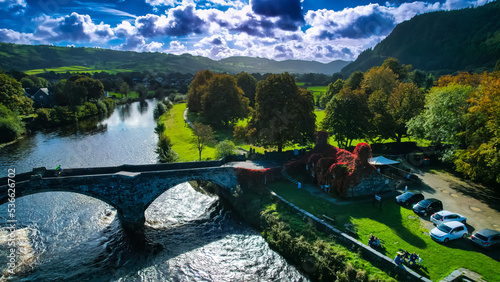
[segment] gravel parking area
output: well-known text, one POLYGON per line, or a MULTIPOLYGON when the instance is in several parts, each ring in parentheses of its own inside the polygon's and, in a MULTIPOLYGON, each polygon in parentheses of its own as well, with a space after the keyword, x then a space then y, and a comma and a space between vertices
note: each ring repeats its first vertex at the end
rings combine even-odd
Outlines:
MULTIPOLYGON (((467 225, 469 232, 477 231, 486 228, 500 230, 500 199, 497 191, 496 194, 485 187, 471 182, 465 181, 453 175, 446 173, 427 169, 415 171, 422 181, 422 185, 420 189, 426 198, 436 198, 442 201, 444 209, 461 214, 467 218, 467 225)), ((431 229, 435 226, 426 218, 421 220, 425 228, 431 229)))

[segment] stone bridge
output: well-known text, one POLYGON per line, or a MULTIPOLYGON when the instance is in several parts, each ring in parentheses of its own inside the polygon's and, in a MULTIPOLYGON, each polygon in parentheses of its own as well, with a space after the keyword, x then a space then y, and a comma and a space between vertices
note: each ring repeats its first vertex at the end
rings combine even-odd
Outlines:
MULTIPOLYGON (((222 187, 225 193, 232 193, 238 185, 234 167, 224 166, 218 161, 201 162, 166 164, 144 165, 133 166, 127 165, 115 167, 71 169, 65 169, 62 176, 56 176, 54 170, 47 170, 43 168, 35 168, 32 172, 17 175, 13 178, 15 182, 15 199, 28 195, 43 192, 61 191, 78 193, 99 199, 116 208, 119 219, 123 227, 126 231, 141 235, 143 230, 145 221, 145 211, 152 202, 164 192, 177 185, 188 181, 199 180, 210 181, 222 187)), ((9 202, 8 179, 2 177, 0 189, 0 205, 9 202)))

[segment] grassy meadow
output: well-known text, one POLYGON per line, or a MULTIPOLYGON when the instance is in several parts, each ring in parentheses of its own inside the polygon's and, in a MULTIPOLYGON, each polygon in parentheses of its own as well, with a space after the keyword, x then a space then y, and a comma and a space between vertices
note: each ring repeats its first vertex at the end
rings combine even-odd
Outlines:
POLYGON ((87 73, 106 72, 111 74, 115 74, 119 72, 130 72, 133 70, 123 69, 102 69, 93 67, 77 66, 68 66, 66 67, 53 68, 39 69, 34 69, 25 71, 26 74, 31 75, 36 75, 47 72, 53 71, 56 73, 64 73, 68 72, 73 73, 87 73))
MULTIPOLYGON (((172 145, 172 149, 179 155, 180 161, 186 162, 187 161, 195 161, 199 160, 199 153, 196 147, 193 132, 191 128, 184 122, 183 114, 186 108, 186 103, 176 104, 167 114, 160 117, 159 121, 165 123, 165 131, 167 136, 171 139, 172 145)), ((202 160, 210 159, 214 159, 215 155, 215 146, 207 146, 202 152, 202 160)))

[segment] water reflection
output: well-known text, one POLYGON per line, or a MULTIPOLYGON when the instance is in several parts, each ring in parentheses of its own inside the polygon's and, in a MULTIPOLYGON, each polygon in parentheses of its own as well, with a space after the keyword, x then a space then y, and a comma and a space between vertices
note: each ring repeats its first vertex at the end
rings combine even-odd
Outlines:
POLYGON ((55 168, 59 163, 66 167, 81 167, 114 166, 124 164, 148 164, 157 162, 157 156, 155 152, 157 137, 153 130, 156 124, 153 118, 153 110, 157 102, 156 100, 146 100, 141 107, 139 101, 128 105, 118 105, 110 116, 106 118, 100 117, 91 118, 72 125, 35 131, 31 134, 12 144, 0 148, 0 177, 6 176, 8 168, 16 167, 18 173, 30 171, 35 167, 44 166, 48 168, 55 168))
POLYGON ((123 122, 131 116, 131 109, 130 104, 125 104, 118 107, 118 111, 120 118, 121 121, 123 122))
POLYGON ((137 108, 141 115, 147 113, 148 107, 149 105, 147 101, 139 101, 137 108))

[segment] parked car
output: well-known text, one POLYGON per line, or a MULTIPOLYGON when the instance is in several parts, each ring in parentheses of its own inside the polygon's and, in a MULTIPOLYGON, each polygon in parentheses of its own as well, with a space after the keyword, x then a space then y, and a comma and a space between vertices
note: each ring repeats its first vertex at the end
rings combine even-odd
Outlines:
POLYGON ((442 223, 452 221, 457 221, 462 223, 465 224, 467 219, 463 216, 459 214, 455 213, 445 210, 444 210, 433 214, 430 218, 431 222, 432 222, 437 225, 441 224, 442 223))
POLYGON ((500 231, 493 230, 489 229, 484 229, 477 232, 470 237, 472 243, 484 248, 487 249, 500 246, 500 231))
POLYGON ((441 201, 437 199, 433 198, 428 198, 430 199, 425 199, 419 202, 413 206, 413 210, 417 215, 421 215, 426 216, 433 213, 443 210, 443 206, 441 201))
POLYGON ((433 240, 446 243, 451 240, 462 238, 466 238, 468 232, 466 227, 463 223, 455 221, 446 222, 441 224, 434 228, 430 231, 430 235, 433 240))
POLYGON ((396 201, 397 203, 402 205, 409 206, 410 204, 418 202, 424 199, 424 198, 423 194, 414 192, 406 192, 396 197, 396 201))

